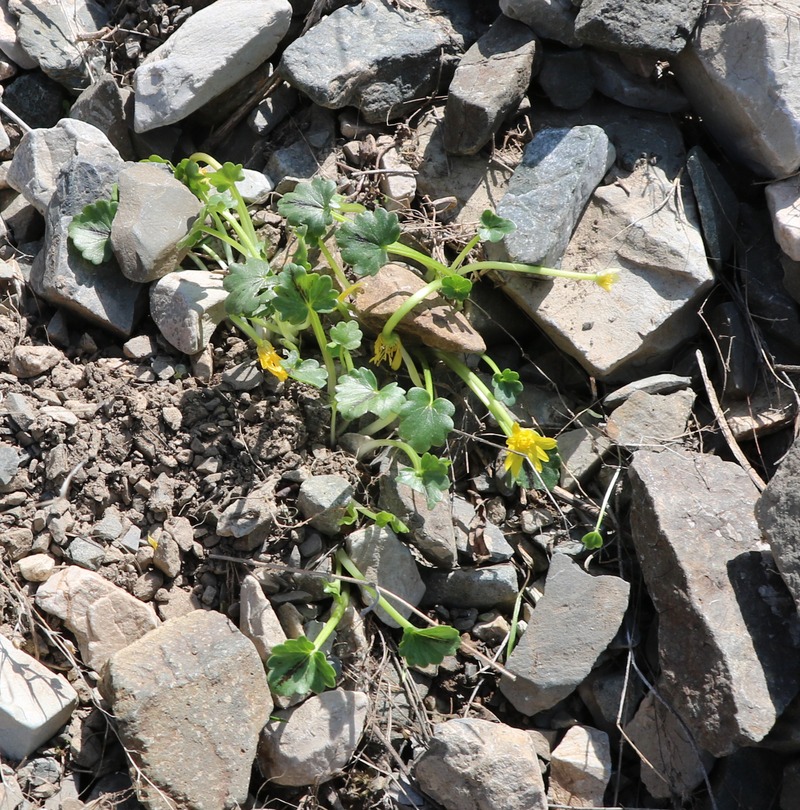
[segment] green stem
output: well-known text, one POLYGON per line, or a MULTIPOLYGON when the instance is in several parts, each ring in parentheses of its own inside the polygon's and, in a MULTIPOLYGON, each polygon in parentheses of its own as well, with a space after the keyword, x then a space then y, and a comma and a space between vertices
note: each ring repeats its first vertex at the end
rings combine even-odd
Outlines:
POLYGON ((324 241, 321 238, 318 243, 320 249, 326 261, 333 271, 337 281, 343 291, 348 289, 351 285, 339 263, 332 254, 324 241))
POLYGON ((403 360, 410 378, 416 387, 424 388, 424 385, 412 357, 406 349, 401 344, 401 356, 403 360))
POLYGON ((365 435, 372 436, 388 426, 398 418, 398 413, 392 413, 382 418, 378 418, 361 429, 359 432, 365 435))
POLYGON ((502 374, 502 372, 498 365, 494 362, 492 358, 486 354, 482 354, 481 358, 490 368, 495 374, 502 374))
POLYGON ((432 407, 435 397, 434 389, 432 376, 429 364, 423 359, 423 370, 425 385, 425 389, 429 396, 429 402, 432 407))
POLYGON ((450 274, 449 268, 431 257, 421 252, 406 246, 398 242, 394 242, 386 247, 387 252, 392 254, 416 261, 424 266, 438 277, 450 274))
POLYGON ((608 504, 621 471, 621 467, 618 467, 615 472, 609 485, 606 490, 601 506, 597 522, 594 530, 598 533, 604 519, 608 504))
POLYGON ((309 307, 309 318, 311 327, 320 349, 328 375, 327 387, 328 391, 328 398, 331 405, 331 427, 330 431, 331 441, 333 445, 336 435, 336 418, 337 414, 335 394, 335 388, 337 380, 336 366, 334 361, 327 346, 327 339, 321 321, 317 312, 309 307))
POLYGON ((597 281, 599 274, 595 273, 586 273, 511 262, 489 261, 483 261, 468 264, 460 269, 460 273, 494 270, 552 277, 581 280, 597 281))
POLYGON ((423 301, 429 295, 438 291, 442 286, 442 278, 437 278, 424 286, 406 299, 390 317, 385 324, 381 333, 385 341, 389 337, 393 331, 406 315, 410 313, 416 305, 423 301))
MULTIPOLYGON (((227 211, 220 213, 227 223, 239 238, 244 254, 253 258, 259 258, 260 254, 257 246, 254 240, 252 240, 241 223, 241 213, 238 220, 227 211)), ((250 220, 245 209, 246 217, 246 221, 250 220)))
POLYGON ((421 473, 422 467, 420 457, 412 447, 405 442, 399 440, 385 439, 374 439, 365 442, 359 447, 358 452, 359 457, 381 447, 392 447, 400 450, 404 452, 412 463, 414 470, 417 474, 421 473))
POLYGON ((334 598, 334 606, 329 617, 318 634, 313 641, 315 651, 319 651, 333 632, 340 622, 349 604, 349 594, 347 590, 341 591, 334 598))
POLYGON ((222 168, 222 165, 216 159, 204 152, 199 152, 192 154, 188 159, 197 163, 204 162, 213 169, 218 170, 222 168))
POLYGON ((228 319, 241 331, 253 340, 257 345, 262 339, 247 320, 241 316, 229 314, 228 319))
POLYGON ((460 267, 471 251, 478 243, 480 239, 479 235, 475 235, 467 244, 451 265, 449 269, 453 272, 457 272, 460 267))

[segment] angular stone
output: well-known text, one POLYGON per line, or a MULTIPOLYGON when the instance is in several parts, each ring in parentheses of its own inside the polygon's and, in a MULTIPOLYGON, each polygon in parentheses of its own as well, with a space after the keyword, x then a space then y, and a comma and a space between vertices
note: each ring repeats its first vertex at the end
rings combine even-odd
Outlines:
POLYGON ((642 391, 649 394, 668 394, 691 387, 692 383, 691 378, 672 374, 660 374, 634 381, 615 390, 604 397, 603 404, 607 410, 612 410, 619 406, 636 391, 642 391))
POLYGON ((610 415, 607 424, 607 437, 619 446, 632 450, 641 447, 646 447, 682 444, 686 434, 687 425, 696 396, 692 390, 684 390, 664 395, 653 395, 640 391, 635 392, 610 415))
MULTIPOLYGON (((614 162, 615 149, 600 126, 588 125, 564 129, 545 129, 538 132, 526 147, 520 164, 516 169, 497 211, 498 215, 511 220, 518 228, 499 242, 486 247, 493 259, 554 267, 559 266, 573 230, 590 196, 614 162)), ((516 275, 506 274, 505 279, 517 279, 516 275)))
POLYGON ((702 0, 583 0, 575 22, 575 33, 580 41, 603 50, 638 53, 652 53, 666 56, 680 53, 685 47, 704 8, 702 0))
POLYGON ((442 71, 463 48, 463 40, 454 39, 436 22, 436 17, 395 8, 380 0, 369 0, 362 4, 337 9, 287 47, 278 70, 288 82, 321 106, 336 109, 347 106, 356 106, 367 123, 378 123, 403 116, 417 100, 435 94, 442 71))
POLYGON ((37 68, 38 64, 19 43, 17 35, 17 18, 9 11, 9 0, 0 0, 0 51, 11 60, 20 68, 24 70, 31 70, 37 68))
POLYGON ((706 128, 732 158, 762 176, 780 178, 792 174, 800 165, 800 61, 795 58, 790 45, 800 37, 800 17, 787 11, 779 5, 761 3, 756 0, 745 0, 732 6, 709 4, 688 47, 671 64, 683 89, 706 128))
POLYGON ((475 608, 480 611, 493 608, 512 609, 519 589, 515 567, 510 564, 500 564, 478 568, 462 568, 449 571, 427 570, 423 571, 426 591, 422 601, 422 606, 433 606, 439 604, 449 607, 464 608, 475 608))
POLYGON ((150 289, 150 314, 162 334, 177 350, 189 355, 194 355, 201 351, 209 342, 213 333, 226 316, 225 307, 226 292, 223 288, 222 278, 207 271, 197 270, 180 270, 160 278, 150 289))
POLYGON ((160 537, 153 558, 153 565, 165 574, 168 578, 174 578, 180 573, 181 567, 181 559, 180 548, 175 540, 169 533, 163 533, 160 537))
POLYGON ((508 561, 513 556, 514 550, 507 540, 501 528, 488 520, 479 520, 476 525, 476 510, 467 500, 457 495, 451 499, 452 519, 457 549, 460 555, 470 561, 497 563, 508 561))
POLYGON ((286 637, 275 612, 264 592, 258 579, 252 575, 248 575, 242 580, 240 592, 240 629, 254 644, 262 661, 266 662, 272 652, 272 648, 285 641, 286 637))
POLYGON ((274 482, 269 482, 254 489, 245 497, 230 504, 219 517, 216 529, 216 533, 221 536, 242 539, 251 538, 246 544, 251 549, 257 547, 265 538, 273 523, 274 495, 274 482))
POLYGON ((662 676, 662 694, 683 720, 701 747, 720 757, 743 745, 753 745, 766 735, 800 687, 800 669, 797 665, 797 619, 784 584, 773 570, 773 556, 766 551, 753 512, 759 492, 739 465, 708 455, 673 449, 667 452, 636 451, 630 469, 632 488, 631 527, 645 582, 659 616, 659 654, 662 676))
POLYGON ((343 477, 336 475, 321 475, 308 477, 301 485, 298 493, 297 506, 304 518, 309 521, 311 526, 326 535, 335 535, 341 531, 340 522, 352 500, 354 492, 352 485, 343 477))
POLYGON ((392 146, 384 150, 379 158, 380 168, 385 169, 385 173, 381 174, 379 182, 381 190, 385 196, 385 205, 387 210, 394 211, 404 210, 409 208, 415 197, 417 188, 415 176, 416 172, 404 160, 396 147, 392 146))
POLYGON ((587 54, 584 50, 546 52, 539 72, 536 78, 539 85, 554 106, 571 110, 580 108, 590 99, 595 89, 595 84, 587 54))
POLYGON ((530 27, 501 15, 487 32, 462 57, 449 88, 445 114, 444 145, 448 152, 465 155, 474 154, 486 145, 510 113, 519 105, 530 83, 536 51, 537 41, 530 27))
POLYGON ((182 806, 205 810, 215 810, 245 802, 259 734, 273 707, 261 660, 251 642, 223 615, 213 611, 196 611, 170 621, 114 655, 108 663, 102 686, 116 719, 121 741, 130 753, 137 770, 131 769, 139 800, 152 810, 166 807, 161 792, 182 806))
POLYGON ((706 321, 716 346, 716 388, 724 404, 729 399, 741 400, 753 394, 760 380, 759 367, 760 356, 752 336, 750 326, 739 305, 732 301, 724 301, 706 313, 706 321))
POLYGON ((46 345, 38 346, 31 346, 19 345, 14 348, 8 361, 10 373, 19 378, 30 378, 45 373, 55 367, 65 356, 60 350, 53 346, 46 345))
POLYGON ((620 578, 612 576, 591 576, 565 554, 555 554, 552 559, 545 586, 545 595, 538 601, 525 633, 506 663, 507 668, 518 677, 515 681, 505 678, 501 679, 500 689, 518 711, 529 716, 550 708, 571 693, 589 673, 617 633, 628 603, 629 584, 620 578))
MULTIPOLYGON (((451 352, 483 354, 486 350, 485 343, 463 315, 455 310, 442 295, 430 294, 397 325, 396 333, 433 348, 451 352)), ((424 287, 424 281, 405 265, 393 263, 384 266, 374 275, 362 279, 355 299, 355 310, 361 323, 376 333, 380 331, 390 316, 394 314, 403 301, 424 287)))
MULTIPOLYGON (((420 576, 412 554, 389 527, 380 527, 374 525, 348 534, 346 541, 346 549, 348 554, 369 583, 374 583, 401 598, 414 607, 418 605, 425 592, 425 585, 420 576)), ((400 627, 399 623, 380 606, 376 606, 374 612, 381 621, 391 627, 400 627)), ((408 618, 412 612, 410 608, 386 595, 387 600, 404 618, 408 618)), ((367 604, 371 604, 374 593, 361 588, 363 598, 367 604)))
POLYGON ((529 26, 538 36, 548 39, 553 39, 571 47, 576 47, 580 45, 580 41, 576 37, 574 28, 577 11, 576 4, 570 0, 501 0, 500 9, 507 16, 515 20, 519 20, 529 26))
POLYGON ((581 427, 562 433, 558 436, 558 451, 562 466, 562 475, 561 486, 572 492, 581 485, 585 484, 591 476, 595 475, 599 469, 603 458, 611 448, 612 442, 604 432, 595 427, 581 427))
POLYGON ((48 554, 33 554, 20 560, 17 565, 21 576, 28 582, 43 582, 48 579, 55 569, 55 560, 48 554))
POLYGON ((127 118, 126 99, 130 93, 130 87, 124 92, 111 74, 103 74, 80 94, 70 108, 69 117, 90 124, 105 134, 112 145, 118 150, 121 157, 125 160, 135 159, 127 118))
POLYGON ((268 722, 262 733, 258 749, 258 763, 264 777, 277 785, 300 786, 322 783, 330 779, 348 763, 360 741, 369 708, 369 697, 363 692, 336 689, 309 698, 297 708, 275 712, 276 720, 268 722))
POLYGON ((111 242, 113 250, 123 274, 132 281, 143 283, 159 279, 176 269, 188 251, 188 247, 180 247, 179 243, 186 236, 202 207, 200 200, 182 183, 156 164, 135 164, 122 170, 118 177, 119 195, 119 206, 112 225, 111 242))
POLYGON ((50 129, 34 129, 24 135, 8 168, 7 181, 10 186, 21 193, 25 199, 41 213, 45 214, 61 171, 73 157, 84 157, 91 161, 105 164, 109 163, 121 167, 120 155, 104 133, 91 124, 66 118, 50 129))
POLYGON ((577 725, 570 728, 551 754, 548 799, 554 804, 559 804, 571 807, 602 807, 604 803, 604 794, 612 772, 611 752, 608 736, 605 732, 586 726, 577 725))
POLYGON ((796 175, 767 185, 765 190, 767 203, 772 219, 775 238, 782 250, 794 261, 800 261, 800 181, 796 175))
POLYGON ((84 663, 98 671, 113 654, 158 626, 160 622, 151 608, 99 575, 73 565, 58 571, 39 587, 35 596, 36 607, 60 618, 76 638, 84 663))
POLYGON ((414 769, 414 774, 422 790, 447 810, 490 810, 501 807, 505 810, 547 810, 547 800, 534 742, 527 732, 502 724, 474 718, 459 718, 436 725, 428 747, 419 758, 414 769))
POLYGON ((135 132, 140 133, 180 121, 226 91, 262 64, 272 55, 287 32, 291 19, 292 9, 288 0, 264 0, 255 5, 249 0, 216 0, 218 1, 197 11, 138 67, 134 75, 135 105, 135 132), (225 36, 218 35, 223 29, 227 32, 225 36))

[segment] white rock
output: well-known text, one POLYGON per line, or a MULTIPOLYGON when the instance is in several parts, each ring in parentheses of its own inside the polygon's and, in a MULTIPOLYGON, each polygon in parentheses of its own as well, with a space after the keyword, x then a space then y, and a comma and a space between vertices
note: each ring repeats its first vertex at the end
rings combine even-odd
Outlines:
POLYGON ((77 693, 63 677, 53 672, 26 653, 15 648, 9 640, 0 635, 0 753, 12 760, 21 760, 53 736, 69 719, 78 701, 77 693))
POLYGON ((567 731, 564 737, 552 753, 550 764, 550 777, 548 797, 552 803, 566 805, 572 807, 603 807, 605 790, 611 776, 612 768, 610 746, 608 736, 605 732, 587 726, 574 726, 567 731))
POLYGON ((55 567, 55 560, 48 554, 35 554, 24 558, 18 562, 19 571, 21 575, 26 581, 33 582, 44 582, 50 577, 55 567))
POLYGON ((264 593, 259 581, 254 575, 248 575, 242 580, 240 594, 240 629, 254 643, 262 661, 266 661, 271 654, 273 647, 285 641, 286 637, 275 612, 270 602, 264 593))
POLYGON ((247 0, 219 0, 194 14, 162 45, 154 51, 134 73, 135 102, 134 125, 136 132, 143 132, 177 122, 223 93, 266 61, 274 52, 288 30, 293 8, 287 0, 261 0, 257 3, 247 0))
POLYGON ((401 157, 397 149, 393 146, 385 150, 380 159, 380 167, 388 171, 380 176, 380 189, 386 196, 386 210, 401 210, 409 208, 416 194, 416 173, 401 157))
POLYGON ((25 70, 30 70, 38 67, 38 63, 20 46, 17 36, 17 19, 9 12, 9 0, 0 0, 0 50, 19 67, 25 70))
POLYGON ((773 220, 773 229, 776 240, 781 248, 792 260, 800 261, 800 179, 797 175, 787 179, 770 184, 765 189, 767 205, 773 220))
POLYGON ((111 583, 98 574, 72 565, 51 576, 37 591, 35 601, 37 607, 60 618, 75 635, 84 663, 98 671, 110 656, 158 626, 160 622, 152 608, 111 583))

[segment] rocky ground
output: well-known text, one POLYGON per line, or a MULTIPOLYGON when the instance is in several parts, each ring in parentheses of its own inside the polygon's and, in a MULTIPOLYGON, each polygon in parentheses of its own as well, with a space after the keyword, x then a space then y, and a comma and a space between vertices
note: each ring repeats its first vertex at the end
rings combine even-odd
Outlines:
MULTIPOLYGON (((800 91, 800 11, 783 2, 501 0, 499 4, 433 0, 357 3, 245 0, 179 3, 4 0, 0 27, 2 256, 0 282, 0 808, 442 808, 446 810, 587 807, 793 810, 800 806, 800 568, 798 560, 800 445, 795 443, 800 363, 800 91), (455 377, 435 368, 438 393, 455 405, 450 496, 433 507, 398 481, 390 456, 358 461, 347 446, 330 443, 330 412, 323 391, 260 368, 254 344, 226 319, 222 275, 177 260, 176 244, 199 209, 196 198, 166 173, 130 162, 155 154, 175 162, 200 149, 246 167, 241 190, 276 265, 289 237, 276 203, 306 178, 328 177, 348 200, 397 211, 407 242, 449 262, 469 242, 486 207, 515 222, 517 230, 472 256, 619 276, 609 290, 584 281, 496 273, 476 284, 458 329, 522 376, 525 388, 513 417, 558 440, 562 478, 551 492, 512 486, 503 472, 504 438, 455 377), (349 607, 326 651, 336 670, 336 686, 304 700, 270 693, 263 668, 276 644, 319 631, 332 605, 325 587, 337 547, 344 546, 370 580, 463 636, 460 650, 437 666, 409 667, 398 653, 398 624, 369 598, 349 607), (121 189, 110 254, 93 266, 76 253, 66 230, 85 205, 108 195, 114 182, 121 189), (339 523, 352 502, 401 517, 409 531, 339 523), (587 548, 583 536, 600 528, 602 548, 587 548)), ((409 319, 427 347, 443 336, 421 317, 409 319)))

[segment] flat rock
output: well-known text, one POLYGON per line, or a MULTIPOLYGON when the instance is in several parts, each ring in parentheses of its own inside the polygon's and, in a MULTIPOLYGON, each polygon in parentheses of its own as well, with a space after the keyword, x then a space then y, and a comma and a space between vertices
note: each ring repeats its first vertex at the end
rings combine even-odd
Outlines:
MULTIPOLYGON (((346 537, 346 549, 348 554, 369 583, 373 583, 400 597, 406 602, 416 607, 425 592, 425 586, 418 572, 416 563, 409 549, 401 542, 390 528, 373 525, 353 532, 346 537)), ((399 627, 399 623, 378 605, 374 610, 377 617, 384 623, 391 627, 399 627)), ((411 608, 387 596, 388 601, 403 617, 408 618, 411 614, 411 608)), ((369 590, 361 589, 365 603, 370 604, 372 600, 369 590)))
POLYGON ((269 600, 266 596, 257 577, 248 574, 242 581, 240 591, 240 629, 254 644, 262 661, 266 662, 272 652, 273 647, 284 642, 286 637, 275 612, 269 600))
POLYGON ((712 3, 708 6, 689 45, 671 64, 684 91, 709 132, 733 159, 766 178, 781 178, 793 173, 800 165, 800 60, 793 57, 791 44, 800 36, 800 18, 781 7, 752 0, 746 0, 731 7, 712 3), (734 61, 737 69, 730 70, 734 61))
POLYGON ((259 546, 266 537, 273 524, 274 496, 274 482, 269 482, 254 489, 243 498, 235 501, 228 506, 219 518, 216 531, 219 535, 245 541, 244 550, 251 550, 259 546))
POLYGON ((37 608, 60 618, 76 638, 84 663, 99 671, 111 655, 135 641, 160 624, 153 609, 94 572, 72 565, 58 571, 39 587, 34 598, 37 608))
POLYGON ((0 51, 20 68, 24 70, 31 70, 38 67, 38 63, 27 52, 20 44, 17 35, 17 18, 11 14, 9 7, 9 0, 0 0, 0 51))
POLYGON ((363 692, 335 689, 310 698, 297 708, 275 712, 276 720, 271 720, 264 728, 258 747, 258 764, 265 778, 278 785, 300 786, 324 783, 341 771, 349 761, 360 741, 369 708, 369 697, 363 692))
POLYGON ((515 20, 519 20, 529 26, 538 36, 549 39, 553 39, 571 47, 576 47, 581 44, 575 34, 575 22, 578 11, 572 0, 501 0, 500 5, 501 11, 507 16, 515 20))
POLYGON ((518 677, 515 681, 503 677, 500 683, 501 690, 518 711, 529 716, 550 708, 568 695, 584 680, 617 633, 628 603, 629 584, 620 578, 611 576, 591 576, 565 554, 554 554, 545 584, 545 594, 539 601, 528 624, 528 628, 506 663, 507 668, 518 677))
POLYGON ((630 395, 610 416, 607 423, 607 437, 616 444, 627 449, 680 444, 684 441, 695 398, 694 392, 690 390, 683 390, 668 394, 649 394, 643 391, 637 391, 630 395))
POLYGON ((631 466, 632 497, 631 520, 633 538, 647 587, 659 616, 659 652, 663 694, 702 747, 716 756, 725 756, 741 745, 753 745, 766 735, 800 687, 795 638, 797 630, 793 604, 766 548, 753 514, 758 492, 746 473, 737 465, 711 456, 671 448, 668 452, 636 451, 631 466))
POLYGON ((550 760, 550 775, 548 791, 548 798, 551 803, 581 808, 602 807, 604 803, 604 794, 612 773, 611 750, 608 735, 603 731, 586 726, 576 725, 568 729, 565 735, 552 752, 550 760))
POLYGON ((794 261, 800 261, 800 182, 796 176, 768 184, 765 190, 767 203, 772 219, 775 238, 782 250, 794 261))
POLYGON ((449 88, 445 114, 444 144, 448 152, 465 155, 474 154, 487 144, 509 114, 519 105, 530 83, 538 41, 530 28, 501 14, 487 32, 462 57, 449 88))
POLYGON ((558 451, 562 467, 562 474, 561 485, 567 490, 572 491, 587 483, 589 479, 597 473, 604 457, 613 445, 608 435, 596 427, 581 427, 559 434, 558 439, 558 451))
POLYGON ((196 355, 208 344, 213 333, 226 316, 225 307, 226 292, 223 288, 223 278, 204 270, 179 270, 160 278, 150 289, 150 314, 164 337, 178 350, 189 355, 196 355))
MULTIPOLYGON (((411 311, 397 326, 396 332, 432 348, 459 353, 483 353, 487 350, 484 341, 461 313, 454 310, 451 304, 441 295, 430 294, 411 311)), ((395 312, 404 300, 423 288, 425 283, 421 278, 404 265, 393 263, 383 266, 375 275, 362 279, 356 295, 355 309, 359 319, 367 328, 377 333, 395 312)))
POLYGON ((21 345, 14 347, 8 360, 9 372, 19 378, 27 378, 34 377, 49 371, 65 358, 64 354, 56 347, 47 345, 35 346, 21 345))
POLYGON ((460 718, 437 724, 427 748, 418 759, 414 768, 414 774, 422 790, 447 810, 491 810, 502 807, 506 810, 547 810, 547 800, 534 742, 527 732, 503 724, 475 718, 460 718))
MULTIPOLYGON (((0 634, 0 729, 0 751, 4 757, 13 760, 22 760, 55 735, 58 730, 68 722, 78 702, 78 695, 65 678, 53 672, 27 653, 14 647, 10 640, 0 634)), ((0 793, 0 807, 4 804, 0 793)))
POLYGON ((264 0, 255 5, 247 0, 219 0, 193 14, 136 69, 134 76, 135 103, 134 120, 135 131, 141 133, 180 121, 226 91, 265 62, 274 52, 287 32, 293 10, 288 0, 264 0), (225 36, 218 35, 224 29, 225 36))
POLYGON ((558 107, 571 110, 580 108, 590 99, 595 89, 595 85, 589 58, 584 50, 551 51, 547 50, 536 78, 537 83, 546 95, 551 104, 558 107))
POLYGON ((119 152, 121 157, 126 160, 135 160, 135 154, 132 144, 128 118, 131 105, 127 103, 132 92, 129 87, 121 88, 111 74, 104 73, 93 81, 78 97, 69 109, 69 117, 92 125, 105 134, 110 142, 119 152))
POLYGON ((200 212, 202 205, 199 199, 181 182, 159 165, 139 163, 127 167, 120 172, 118 180, 119 204, 111 229, 111 244, 122 273, 130 280, 142 283, 156 280, 175 270, 188 251, 188 247, 181 247, 179 243, 187 234, 200 212))
POLYGON ((340 522, 353 498, 354 489, 347 479, 337 475, 318 475, 307 478, 301 485, 298 493, 297 506, 304 518, 309 521, 311 526, 326 535, 336 535, 341 531, 340 522))
POLYGON ((223 615, 213 611, 196 611, 172 620, 115 654, 108 663, 102 689, 112 707, 122 744, 129 750, 138 771, 131 771, 139 800, 148 808, 161 810, 165 805, 161 792, 182 806, 205 810, 215 810, 246 802, 251 771, 260 732, 273 707, 262 663, 252 643, 223 615))
POLYGON ((428 570, 423 572, 426 589, 422 602, 423 606, 443 605, 447 607, 472 608, 479 610, 487 610, 492 608, 509 609, 513 608, 519 588, 517 581, 516 570, 512 564, 508 563, 475 568, 461 568, 450 571, 428 570))
POLYGON ((639 391, 649 394, 664 395, 692 387, 692 378, 671 374, 659 374, 636 380, 620 387, 603 398, 603 405, 609 410, 613 410, 629 398, 634 392, 639 391))
POLYGON ((452 512, 452 523, 455 534, 456 546, 460 556, 470 561, 478 560, 482 562, 499 563, 510 560, 514 553, 514 549, 507 541, 502 529, 489 520, 478 519, 475 507, 462 497, 457 495, 452 498, 451 508, 452 512))

